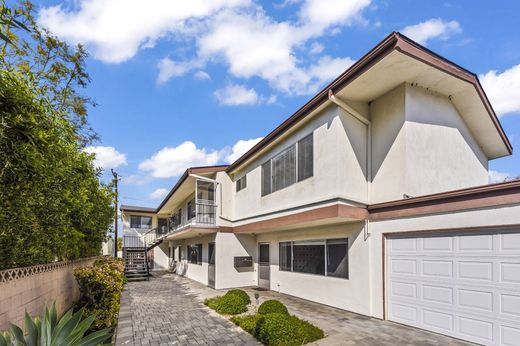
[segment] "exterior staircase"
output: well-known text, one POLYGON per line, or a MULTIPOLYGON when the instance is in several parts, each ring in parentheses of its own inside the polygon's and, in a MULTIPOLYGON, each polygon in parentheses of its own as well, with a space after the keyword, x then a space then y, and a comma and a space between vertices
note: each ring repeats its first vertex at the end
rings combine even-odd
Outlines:
POLYGON ((149 280, 149 276, 150 276, 147 257, 147 252, 145 247, 137 247, 133 248, 123 248, 123 256, 125 263, 125 275, 128 281, 142 281, 149 280))

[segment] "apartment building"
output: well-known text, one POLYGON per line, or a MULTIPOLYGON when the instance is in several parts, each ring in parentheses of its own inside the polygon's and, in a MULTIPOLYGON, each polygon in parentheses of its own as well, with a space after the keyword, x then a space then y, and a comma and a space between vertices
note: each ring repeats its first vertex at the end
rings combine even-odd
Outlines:
POLYGON ((392 33, 230 166, 194 167, 188 169, 157 208, 121 206, 126 246, 136 245, 146 247, 155 269, 167 269, 217 289, 236 287, 257 286, 373 317, 390 320, 479 343, 493 345, 518 345, 520 338, 520 180, 488 185, 488 161, 512 154, 512 147, 475 74, 432 52, 398 33, 392 33))

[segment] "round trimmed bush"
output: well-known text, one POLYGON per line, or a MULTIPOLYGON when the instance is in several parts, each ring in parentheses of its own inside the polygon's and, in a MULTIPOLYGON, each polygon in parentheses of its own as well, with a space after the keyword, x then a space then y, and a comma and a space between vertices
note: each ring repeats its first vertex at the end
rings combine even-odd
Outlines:
POLYGON ((318 340, 324 337, 323 331, 319 328, 294 316, 290 316, 280 313, 270 313, 272 314, 263 315, 257 322, 254 333, 255 337, 264 344, 270 346, 277 346, 281 345, 288 346, 293 346, 300 345, 318 340))
POLYGON ((264 315, 272 313, 279 313, 287 315, 289 314, 287 309, 285 305, 279 301, 277 300, 267 300, 260 305, 258 309, 258 313, 264 315))
POLYGON ((245 291, 238 289, 233 289, 226 292, 227 293, 223 296, 236 296, 243 304, 247 305, 251 303, 251 301, 249 296, 245 291))
MULTIPOLYGON (((228 291, 225 295, 212 298, 205 300, 204 304, 221 314, 230 315, 234 315, 242 313, 247 311, 247 307, 249 299, 247 295, 247 301, 241 293, 228 291)), ((231 290, 234 291, 240 291, 242 290, 231 290)), ((243 290, 242 292, 245 294, 243 290)))

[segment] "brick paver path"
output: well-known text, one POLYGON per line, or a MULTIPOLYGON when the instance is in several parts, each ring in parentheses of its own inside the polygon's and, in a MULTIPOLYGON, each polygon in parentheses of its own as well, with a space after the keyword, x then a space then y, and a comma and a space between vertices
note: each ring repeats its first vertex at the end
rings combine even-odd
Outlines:
POLYGON ((189 288, 171 274, 153 277, 149 281, 128 283, 122 297, 118 328, 116 345, 255 345, 259 345, 253 337, 203 305, 200 299, 190 293, 189 288))

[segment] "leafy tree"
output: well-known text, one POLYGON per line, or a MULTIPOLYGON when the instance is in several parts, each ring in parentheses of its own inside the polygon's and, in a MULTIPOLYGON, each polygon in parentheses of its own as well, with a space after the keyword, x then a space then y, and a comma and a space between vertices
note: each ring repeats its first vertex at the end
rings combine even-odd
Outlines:
POLYGON ((1 0, 0 3, 0 40, 6 43, 12 44, 12 42, 7 35, 2 32, 4 27, 8 27, 22 29, 29 31, 29 29, 21 22, 15 19, 14 11, 5 5, 5 1, 1 0))
MULTIPOLYGON (((46 29, 38 26, 35 16, 33 4, 29 0, 20 1, 18 6, 8 10, 7 18, 11 18, 4 24, 0 24, 2 33, 12 44, 6 41, 0 47, 0 69, 8 71, 19 71, 32 81, 34 90, 39 96, 45 96, 54 108, 59 111, 71 121, 74 127, 74 131, 78 134, 83 146, 97 139, 96 135, 89 126, 87 120, 87 111, 89 107, 96 106, 95 102, 87 96, 82 94, 80 90, 86 87, 91 80, 86 70, 85 61, 88 55, 83 46, 79 45, 72 47, 60 40, 46 29), (20 25, 29 30, 29 34, 20 35, 20 25)), ((6 8, 2 3, 2 10, 6 8)))
POLYGON ((88 84, 89 78, 85 68, 86 53, 81 46, 71 48, 36 25, 31 4, 26 1, 8 13, 17 21, 28 27, 31 33, 18 37, 9 22, 1 22, 0 27, 12 45, 6 42, 0 48, 0 247, 0 269, 50 262, 57 259, 74 259, 98 254, 113 215, 111 186, 100 183, 100 171, 93 166, 93 156, 83 152, 85 144, 94 139, 87 126, 87 107, 93 103, 77 91, 88 84))

